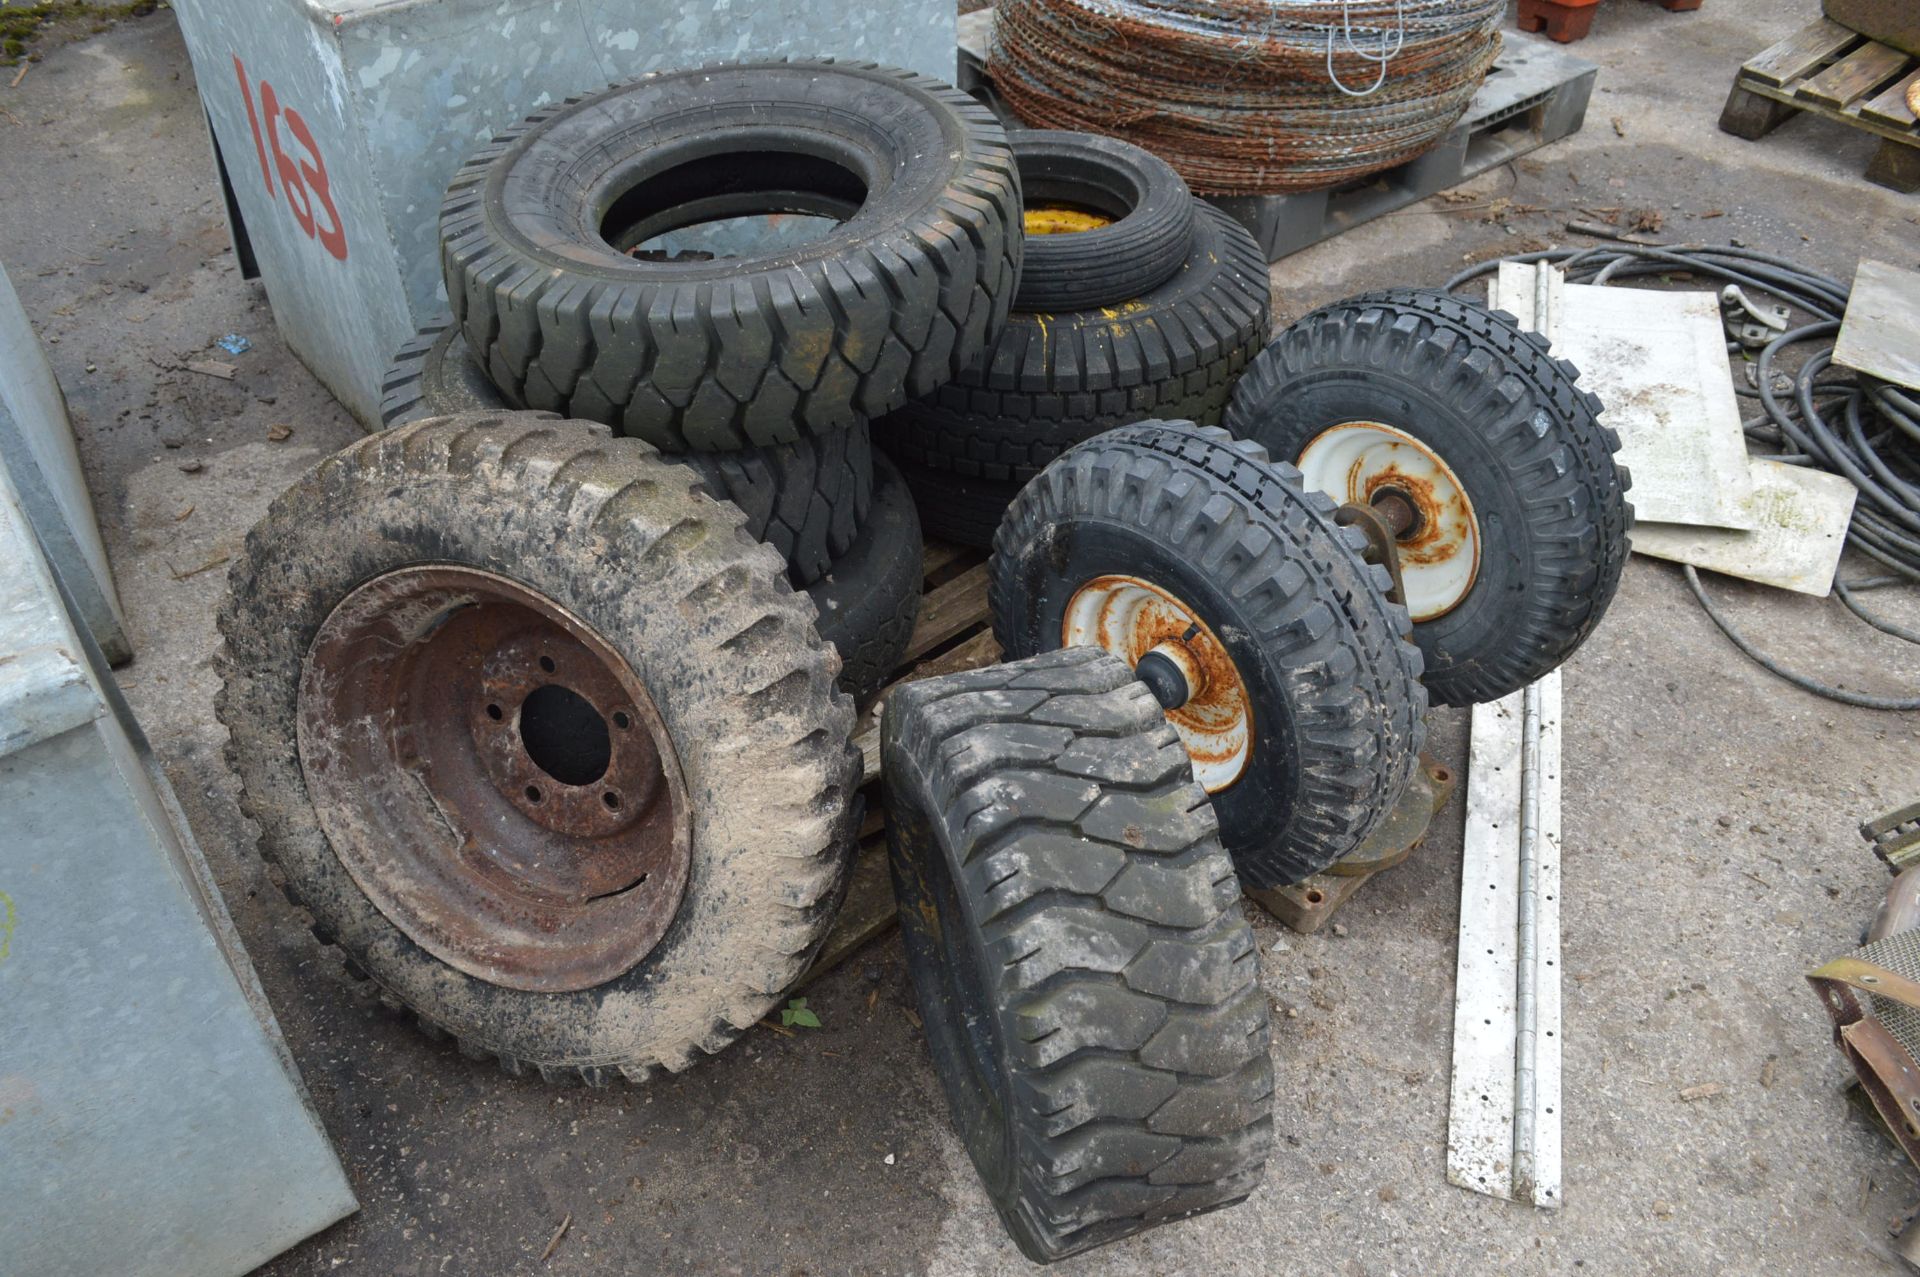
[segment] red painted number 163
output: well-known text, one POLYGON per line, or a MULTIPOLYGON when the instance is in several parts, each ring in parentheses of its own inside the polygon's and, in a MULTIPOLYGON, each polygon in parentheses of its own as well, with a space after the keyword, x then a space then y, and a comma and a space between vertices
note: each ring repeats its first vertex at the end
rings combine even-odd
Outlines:
POLYGON ((327 169, 304 117, 292 107, 282 107, 270 82, 260 81, 258 109, 244 65, 236 54, 233 59, 249 118, 264 181, 270 198, 275 198, 275 172, 286 195, 287 206, 304 234, 317 242, 336 259, 344 261, 349 256, 343 226, 330 192, 327 169), (283 150, 279 127, 283 118, 288 131, 306 154, 297 160, 283 150))

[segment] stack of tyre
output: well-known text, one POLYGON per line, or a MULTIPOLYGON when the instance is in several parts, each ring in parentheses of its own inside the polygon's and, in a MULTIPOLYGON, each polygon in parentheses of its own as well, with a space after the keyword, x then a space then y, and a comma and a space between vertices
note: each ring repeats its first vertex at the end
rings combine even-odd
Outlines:
POLYGON ((1218 425, 1237 379, 1268 340, 1271 289, 1265 259, 1249 232, 1210 204, 1196 200, 1173 168, 1146 151, 1113 139, 1071 132, 1023 131, 1010 135, 1024 198, 1025 259, 1008 321, 991 340, 985 355, 939 388, 876 424, 876 444, 896 461, 916 497, 929 536, 985 547, 1020 488, 1066 450, 1104 431, 1150 418, 1218 425))
POLYGON ((842 656, 841 686, 860 702, 870 697, 902 658, 920 603, 920 528, 911 494, 891 462, 873 454, 869 422, 935 391, 984 359, 1006 322, 1021 264, 1020 185, 1004 134, 979 104, 928 78, 868 64, 791 62, 671 72, 541 110, 479 150, 452 181, 441 214, 442 266, 451 312, 401 349, 382 386, 386 427, 454 412, 527 408, 598 423, 649 444, 700 475, 709 494, 739 506, 749 534, 781 552, 791 585, 813 600, 820 633, 842 656), (769 215, 786 227, 827 226, 826 233, 738 257, 675 246, 676 231, 769 215))

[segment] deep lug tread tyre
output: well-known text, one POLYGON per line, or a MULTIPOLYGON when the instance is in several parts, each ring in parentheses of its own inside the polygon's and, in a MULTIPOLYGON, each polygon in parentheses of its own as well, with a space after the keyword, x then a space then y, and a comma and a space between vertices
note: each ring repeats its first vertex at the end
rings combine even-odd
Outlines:
POLYGON ((1255 939, 1239 908, 1239 887, 1185 753, 1149 691, 1116 659, 1092 648, 1078 648, 904 686, 893 693, 881 728, 892 865, 912 979, 954 1122, 1007 1229, 1028 1258, 1046 1263, 1154 1226, 1242 1201, 1261 1181, 1272 1138, 1269 1008, 1258 982, 1255 939), (987 1023, 985 1056, 974 1055, 964 1017, 977 1010, 987 1023))
POLYGON ((1021 312, 1055 313, 1117 305, 1135 299, 1165 282, 1188 258, 1193 232, 1195 202, 1183 179, 1163 160, 1130 143, 1094 134, 1047 130, 1022 130, 1008 135, 1022 179, 1023 199, 1028 208, 1055 203, 1100 212, 1114 219, 1106 226, 1069 233, 1028 235, 1014 310, 1021 312))
POLYGON ((1110 573, 1142 578, 1182 599, 1217 634, 1247 693, 1254 730, 1249 760, 1240 776, 1211 796, 1224 842, 1242 879, 1259 889, 1302 880, 1355 850, 1389 812, 1410 781, 1425 734, 1420 653, 1403 639, 1406 611, 1384 598, 1391 584, 1383 568, 1363 562, 1360 530, 1338 526, 1327 498, 1302 490, 1296 469, 1271 462, 1258 444, 1185 423, 1141 423, 1107 433, 1065 454, 1025 488, 1009 509, 995 540, 988 593, 995 635, 1010 659, 1061 647, 1066 610, 1082 584, 1110 573))
POLYGON ((1616 592, 1629 550, 1630 477, 1614 460, 1619 435, 1599 421, 1600 400, 1578 388, 1574 365, 1551 355, 1545 337, 1519 328, 1511 317, 1445 293, 1391 289, 1322 307, 1277 336, 1237 385, 1224 424, 1236 436, 1256 439, 1275 456, 1294 460, 1322 430, 1353 420, 1379 421, 1417 437, 1457 472, 1483 525, 1480 571, 1469 594, 1449 612, 1415 626, 1415 638, 1426 657, 1425 682, 1436 704, 1463 705, 1500 699, 1568 660, 1599 622, 1616 592))
POLYGON ((1015 312, 984 358, 931 395, 874 424, 879 445, 902 462, 986 481, 1026 481, 1072 445, 1119 425, 1147 419, 1219 422, 1237 380, 1269 338, 1271 286, 1264 257, 1246 229, 1208 204, 1197 204, 1188 258, 1175 275, 1135 300, 1104 309, 1038 314, 1015 312))
MULTIPOLYGON (((850 552, 872 500, 873 475, 870 435, 864 422, 849 428, 801 438, 793 442, 720 453, 686 453, 674 458, 706 478, 712 496, 734 501, 746 516, 749 534, 769 543, 788 560, 792 584, 803 588, 824 578, 834 560, 850 552)), ((511 412, 506 399, 470 357, 463 332, 448 317, 435 320, 402 347, 383 382, 382 425, 388 428, 411 421, 469 411, 511 412)))
POLYGON ((1024 485, 1019 481, 971 478, 899 460, 897 466, 917 505, 922 528, 927 538, 985 549, 989 548, 1007 509, 1024 485))
POLYGON ((273 503, 238 555, 218 622, 223 641, 216 712, 230 736, 225 757, 242 782, 240 802, 290 900, 312 913, 315 933, 374 981, 382 1001, 411 1010, 426 1028, 453 1036, 466 1056, 496 1059, 504 1070, 604 1083, 617 1073, 638 1081, 660 1067, 676 1071, 723 1047, 767 1012, 813 959, 843 894, 859 810, 852 705, 833 685, 838 664, 772 551, 746 534, 736 507, 709 498, 695 476, 639 441, 611 438, 602 426, 518 412, 431 419, 375 434, 323 461, 273 503), (694 808, 691 874, 671 928, 635 966, 601 984, 572 993, 530 993, 469 975, 428 952, 377 908, 349 875, 319 823, 296 738, 303 664, 315 636, 340 599, 381 574, 423 563, 471 565, 560 601, 641 673, 671 738, 690 794, 726 794, 694 808), (777 847, 763 837, 764 828, 781 829, 777 847))
MULTIPOLYGON (((927 393, 974 360, 1003 323, 1015 291, 1023 245, 1018 174, 1002 128, 975 100, 927 76, 868 63, 823 60, 730 63, 659 73, 538 112, 479 150, 452 179, 441 212, 442 262, 451 308, 492 379, 514 403, 606 420, 671 452, 736 450, 849 427, 927 393), (638 157, 658 157, 667 177, 701 162, 715 133, 737 135, 741 150, 769 151, 804 167, 821 146, 872 172, 868 195, 850 196, 841 227, 797 248, 704 263, 638 261, 602 235, 614 205, 646 184, 622 176, 638 157), (553 192, 604 188, 608 208, 553 192), (859 121, 886 118, 885 133, 859 121)), ((696 181, 666 211, 713 192, 696 181)))
POLYGON ((382 381, 381 426, 387 428, 426 418, 469 412, 508 412, 512 407, 487 378, 484 371, 468 358, 464 338, 449 315, 437 316, 400 347, 382 381))
POLYGON ((806 590, 817 610, 819 632, 841 655, 840 687, 861 707, 881 690, 904 658, 920 614, 923 579, 923 540, 913 498, 900 474, 884 456, 874 457, 875 476, 872 508, 851 548, 806 590))

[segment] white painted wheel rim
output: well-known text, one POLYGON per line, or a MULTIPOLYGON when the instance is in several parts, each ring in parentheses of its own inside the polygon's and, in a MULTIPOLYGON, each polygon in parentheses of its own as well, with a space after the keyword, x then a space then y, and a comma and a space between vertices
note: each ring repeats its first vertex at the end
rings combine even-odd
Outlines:
POLYGON ((1177 596, 1148 581, 1125 575, 1106 575, 1085 582, 1069 601, 1061 629, 1064 646, 1099 646, 1133 667, 1150 651, 1159 648, 1187 673, 1191 694, 1186 704, 1166 713, 1192 760, 1195 778, 1209 794, 1224 790, 1238 780, 1250 760, 1255 737, 1252 704, 1237 668, 1209 626, 1177 596))
POLYGON ((1327 493, 1336 503, 1369 505, 1385 490, 1405 496, 1420 518, 1410 533, 1396 540, 1408 608, 1415 623, 1437 619, 1459 605, 1472 590, 1480 562, 1481 538, 1475 510, 1463 484, 1442 458, 1413 436, 1383 423, 1351 422, 1326 429, 1307 444, 1296 461, 1308 489, 1327 493))

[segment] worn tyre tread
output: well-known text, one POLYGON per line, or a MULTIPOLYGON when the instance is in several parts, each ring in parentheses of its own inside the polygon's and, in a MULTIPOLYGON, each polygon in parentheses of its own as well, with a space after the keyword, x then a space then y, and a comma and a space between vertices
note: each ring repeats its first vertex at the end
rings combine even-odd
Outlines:
POLYGON ((882 726, 889 811, 933 835, 929 843, 889 833, 916 988, 931 1036, 953 1015, 926 960, 939 943, 917 894, 928 869, 916 855, 945 856, 968 917, 939 916, 937 926, 959 925, 996 975, 984 994, 997 1024, 1012 1084, 1003 1099, 1015 1142, 1010 1167, 982 1166, 995 1206, 1024 1253, 1042 1263, 1242 1199, 1258 1185, 1272 1140, 1270 1028, 1253 939, 1210 807, 1156 701, 1118 659, 1081 647, 904 686, 894 693, 882 726), (1151 827, 1114 826, 1105 813, 1116 802, 1152 810, 1151 827), (1143 918, 1137 881, 1144 875, 1175 912, 1143 918), (1114 765, 1100 780, 1085 775, 1103 759, 1114 765))
MULTIPOLYGON (((804 436, 792 442, 725 452, 680 454, 676 459, 708 479, 711 494, 741 506, 749 534, 770 544, 788 560, 792 583, 803 588, 825 577, 833 561, 849 552, 870 508, 873 484, 872 452, 868 425, 859 421, 845 429, 804 436)), ((401 348, 383 381, 382 426, 388 428, 411 421, 469 411, 512 412, 506 398, 470 359, 464 335, 448 315, 435 318, 401 348)))
MULTIPOLYGON (((573 97, 499 133, 455 174, 441 208, 442 265, 452 310, 494 380, 515 404, 608 421, 671 452, 734 451, 847 427, 890 411, 960 373, 1004 322, 1016 288, 1023 248, 1019 175, 1002 127, 980 103, 931 77, 866 61, 786 60, 783 65, 894 82, 932 98, 966 125, 968 152, 942 196, 885 239, 861 243, 837 257, 795 263, 786 270, 680 286, 667 279, 618 281, 546 269, 492 224, 486 200, 491 179, 544 125, 592 98, 573 97)), ((715 62, 680 74, 695 76, 738 65, 715 62)))
POLYGON ((923 543, 913 497, 903 478, 883 455, 872 459, 876 470, 872 508, 851 548, 806 590, 817 610, 819 633, 840 652, 839 686, 861 707, 872 700, 903 660, 921 611, 923 543))
POLYGON ((1026 481, 1071 446, 1113 427, 1151 418, 1217 424, 1226 408, 1234 384, 1269 338, 1272 288, 1264 256, 1245 229, 1210 205, 1197 204, 1190 257, 1172 277, 1134 301, 1102 309, 1050 314, 1014 313, 981 361, 926 398, 877 423, 880 444, 902 461, 971 478, 1026 481))

